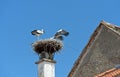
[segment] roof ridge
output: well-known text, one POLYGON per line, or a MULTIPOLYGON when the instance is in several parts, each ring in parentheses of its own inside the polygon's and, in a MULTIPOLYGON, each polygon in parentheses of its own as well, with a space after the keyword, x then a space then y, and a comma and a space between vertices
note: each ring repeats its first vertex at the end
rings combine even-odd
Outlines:
POLYGON ((119 35, 120 35, 120 26, 115 25, 105 21, 101 21, 100 25, 101 24, 102 24, 109 29, 113 31, 119 35))
POLYGON ((115 27, 120 28, 120 26, 118 26, 114 24, 107 22, 103 20, 100 22, 100 23, 105 25, 106 27, 113 28, 115 27))

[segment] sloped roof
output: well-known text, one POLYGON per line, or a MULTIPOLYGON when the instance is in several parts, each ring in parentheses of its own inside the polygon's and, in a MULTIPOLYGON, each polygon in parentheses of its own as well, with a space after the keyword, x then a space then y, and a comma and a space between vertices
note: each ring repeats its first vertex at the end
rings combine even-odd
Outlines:
POLYGON ((88 43, 85 47, 83 51, 75 63, 71 71, 68 76, 69 77, 73 77, 74 72, 77 71, 78 66, 79 66, 86 55, 88 51, 87 50, 93 43, 96 37, 99 33, 100 30, 102 26, 106 27, 106 28, 111 30, 116 34, 119 36, 120 36, 120 27, 117 26, 104 21, 101 21, 101 22, 97 28, 92 35, 88 43))
POLYGON ((120 77, 120 68, 113 68, 111 69, 106 71, 102 73, 95 76, 96 77, 118 77, 119 76, 120 77))

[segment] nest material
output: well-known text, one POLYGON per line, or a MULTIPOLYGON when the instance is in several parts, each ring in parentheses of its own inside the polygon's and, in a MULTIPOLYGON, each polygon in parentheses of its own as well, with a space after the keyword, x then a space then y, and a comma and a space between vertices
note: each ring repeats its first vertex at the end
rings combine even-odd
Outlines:
POLYGON ((43 51, 47 52, 52 54, 53 53, 57 52, 62 49, 63 45, 62 41, 59 41, 55 39, 44 39, 46 40, 42 40, 36 41, 36 42, 32 44, 34 51, 39 54, 43 51))

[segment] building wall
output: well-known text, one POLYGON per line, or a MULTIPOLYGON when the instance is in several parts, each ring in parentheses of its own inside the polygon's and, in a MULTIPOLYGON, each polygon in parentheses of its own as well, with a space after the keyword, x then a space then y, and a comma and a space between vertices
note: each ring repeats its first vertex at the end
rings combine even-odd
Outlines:
POLYGON ((113 30, 110 29, 105 26, 101 26, 101 30, 100 28, 99 32, 96 37, 92 44, 87 50, 88 53, 85 55, 75 71, 72 76, 73 77, 93 77, 98 74, 103 72, 114 67, 115 65, 120 64, 120 35, 116 34, 113 30))

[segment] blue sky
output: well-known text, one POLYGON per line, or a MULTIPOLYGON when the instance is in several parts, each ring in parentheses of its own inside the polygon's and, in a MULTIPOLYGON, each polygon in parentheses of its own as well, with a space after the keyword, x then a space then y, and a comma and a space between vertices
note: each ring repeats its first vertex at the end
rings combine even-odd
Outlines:
POLYGON ((58 54, 55 55, 55 60, 57 61, 56 66, 56 77, 67 77, 68 74, 72 68, 73 65, 76 60, 87 43, 91 35, 96 28, 99 24, 101 20, 104 20, 111 23, 115 24, 119 26, 120 24, 120 0, 0 0, 0 36, 1 34, 0 41, 1 45, 0 50, 0 77, 37 77, 37 66, 34 62, 38 61, 38 57, 33 51, 31 45, 35 40, 36 38, 30 34, 31 31, 35 29, 41 29, 43 28, 46 32, 42 37, 41 35, 41 39, 52 37, 56 31, 62 28, 70 32, 69 36, 65 38, 64 43, 64 47, 62 51, 58 54))

